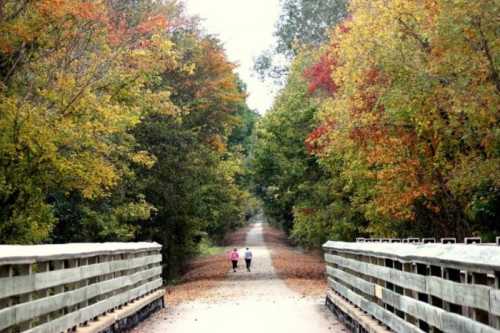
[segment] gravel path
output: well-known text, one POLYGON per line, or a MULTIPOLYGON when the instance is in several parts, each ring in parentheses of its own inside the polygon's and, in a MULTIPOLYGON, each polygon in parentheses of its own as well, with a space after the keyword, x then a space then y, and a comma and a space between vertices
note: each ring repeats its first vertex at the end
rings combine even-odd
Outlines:
MULTIPOLYGON (((185 303, 169 309, 145 322, 139 329, 140 332, 218 333, 256 333, 277 332, 297 333, 348 332, 343 327, 324 306, 324 298, 314 298, 304 297, 289 289, 282 280, 277 277, 272 265, 270 251, 265 245, 262 235, 262 223, 257 221, 247 235, 246 240, 246 246, 250 247, 254 255, 252 266, 252 272, 247 272, 244 266, 244 261, 240 260, 240 267, 236 273, 230 271, 226 280, 222 281, 219 287, 214 289, 210 298, 193 302, 185 303)), ((244 249, 240 249, 240 257, 244 249)))

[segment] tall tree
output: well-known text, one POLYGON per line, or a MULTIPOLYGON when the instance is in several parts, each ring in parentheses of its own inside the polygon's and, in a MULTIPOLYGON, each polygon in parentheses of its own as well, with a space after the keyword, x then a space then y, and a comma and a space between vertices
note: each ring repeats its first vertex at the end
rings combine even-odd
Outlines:
MULTIPOLYGON (((322 57, 322 51, 302 51, 294 60, 285 86, 278 96, 271 110, 264 116, 257 126, 252 168, 254 176, 254 183, 259 184, 257 192, 264 202, 264 208, 271 221, 284 229, 296 241, 303 246, 317 247, 329 238, 349 240, 363 232, 366 222, 360 208, 351 206, 353 195, 346 191, 349 187, 348 181, 340 176, 343 164, 341 158, 330 158, 328 165, 322 165, 322 159, 312 154, 315 147, 308 144, 325 129, 315 129, 320 103, 324 94, 330 94, 331 86, 324 84, 325 92, 316 91, 321 84, 315 79, 314 84, 310 84, 307 78, 315 77, 324 78, 320 73, 323 66, 312 65, 322 57), (329 167, 334 161, 339 166, 335 169, 329 167)), ((320 64, 326 63, 323 59, 320 64)))
POLYGON ((214 37, 202 35, 196 21, 186 16, 177 1, 133 0, 129 1, 99 0, 87 1, 41 0, 37 1, 1 1, 0 9, 0 243, 23 243, 154 239, 162 241, 169 254, 164 262, 180 264, 197 249, 196 238, 205 233, 215 239, 223 237, 225 232, 243 222, 246 193, 240 180, 243 174, 243 159, 248 150, 248 137, 253 126, 253 114, 246 108, 244 91, 218 40, 214 37))
POLYGON ((498 210, 493 205, 498 202, 499 188, 499 164, 498 135, 500 90, 498 76, 500 53, 495 15, 500 9, 496 1, 484 1, 479 3, 432 0, 419 2, 407 1, 388 2, 382 1, 351 1, 352 19, 338 28, 330 43, 331 76, 337 92, 324 103, 323 125, 331 124, 322 136, 315 138, 324 155, 342 153, 349 170, 356 170, 375 181, 366 213, 372 221, 371 232, 382 235, 417 233, 423 235, 450 235, 462 237, 473 232, 483 233, 493 226, 488 220, 498 220, 498 210))
POLYGON ((281 6, 281 13, 276 25, 274 36, 276 40, 274 45, 270 49, 265 51, 256 59, 254 67, 257 73, 263 78, 268 77, 282 81, 287 74, 289 69, 289 63, 300 51, 303 46, 318 47, 329 38, 329 31, 345 18, 347 14, 347 0, 283 0, 281 6))
MULTIPOLYGON (((152 168, 139 168, 140 185, 147 201, 155 207, 155 213, 138 232, 139 239, 152 239, 164 245, 163 249, 166 278, 174 277, 182 268, 182 263, 196 253, 200 239, 206 235, 215 240, 221 240, 227 231, 239 227, 244 220, 245 202, 250 196, 237 182, 237 178, 243 173, 242 157, 240 153, 229 149, 229 137, 244 120, 245 96, 233 71, 234 66, 228 62, 218 41, 212 37, 185 32, 177 34, 174 39, 183 66, 166 70, 151 89, 171 91, 170 98, 179 110, 178 114, 169 115, 153 110, 135 129, 133 133, 139 144, 139 151, 146 150, 157 159, 152 168)), ((240 138, 244 142, 250 131, 240 138)))
POLYGON ((67 193, 76 192, 88 201, 105 197, 120 180, 125 171, 117 160, 134 159, 131 149, 133 142, 125 132, 139 121, 143 102, 170 103, 160 94, 150 94, 144 83, 166 66, 175 62, 168 37, 164 34, 167 24, 166 18, 157 13, 145 12, 134 24, 127 26, 120 20, 114 19, 124 14, 115 11, 103 1, 44 1, 3 1, 0 22, 0 116, 0 242, 38 242, 46 240, 56 219, 48 194, 56 192, 67 193))

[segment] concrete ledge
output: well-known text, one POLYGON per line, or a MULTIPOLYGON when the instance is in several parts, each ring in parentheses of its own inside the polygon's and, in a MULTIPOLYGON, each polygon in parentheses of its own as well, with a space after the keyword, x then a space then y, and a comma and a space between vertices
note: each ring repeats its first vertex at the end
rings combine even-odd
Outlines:
POLYGON ((326 299, 326 305, 333 314, 341 321, 353 332, 358 333, 362 333, 366 332, 371 333, 388 333, 393 331, 391 331, 369 315, 350 303, 341 296, 328 289, 326 299))
POLYGON ((77 333, 110 333, 123 332, 132 328, 155 312, 164 307, 164 302, 165 290, 161 289, 134 301, 123 307, 98 318, 98 320, 89 322, 86 326, 78 327, 76 330, 77 333))

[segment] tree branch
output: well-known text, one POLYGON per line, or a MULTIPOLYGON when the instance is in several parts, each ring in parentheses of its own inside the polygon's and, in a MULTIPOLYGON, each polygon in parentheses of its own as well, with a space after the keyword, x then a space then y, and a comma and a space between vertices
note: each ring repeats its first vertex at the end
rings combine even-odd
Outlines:
POLYGON ((430 54, 431 50, 431 48, 429 42, 423 37, 414 32, 409 25, 400 18, 397 18, 398 22, 402 25, 404 29, 403 31, 415 39, 420 45, 423 50, 428 54, 430 54))
POLYGON ((24 58, 25 52, 26 43, 24 42, 23 42, 18 55, 16 59, 9 70, 6 74, 4 79, 3 80, 4 84, 7 85, 7 84, 14 72, 16 68, 22 59, 24 58))
POLYGON ((495 84, 497 93, 500 93, 500 76, 497 69, 495 67, 494 61, 491 52, 488 41, 481 28, 481 22, 479 18, 475 24, 477 27, 481 38, 480 42, 481 46, 481 49, 484 53, 488 61, 490 69, 490 78, 493 82, 495 84))

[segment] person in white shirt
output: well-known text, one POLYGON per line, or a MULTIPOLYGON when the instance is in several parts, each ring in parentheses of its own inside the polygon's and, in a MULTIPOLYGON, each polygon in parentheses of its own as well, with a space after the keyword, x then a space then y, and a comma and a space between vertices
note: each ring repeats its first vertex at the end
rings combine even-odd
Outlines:
POLYGON ((253 255, 249 248, 246 248, 246 250, 244 254, 245 261, 246 265, 247 271, 250 272, 251 263, 253 255))

